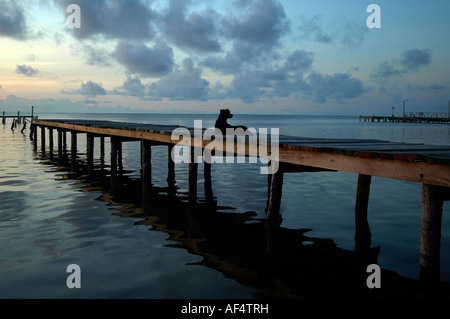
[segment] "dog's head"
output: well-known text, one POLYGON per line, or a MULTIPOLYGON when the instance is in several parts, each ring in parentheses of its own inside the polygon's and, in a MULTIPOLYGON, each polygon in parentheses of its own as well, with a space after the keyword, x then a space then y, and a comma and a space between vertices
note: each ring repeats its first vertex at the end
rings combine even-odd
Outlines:
POLYGON ((220 112, 220 116, 223 116, 225 118, 232 118, 233 116, 230 111, 229 109, 221 109, 220 112))

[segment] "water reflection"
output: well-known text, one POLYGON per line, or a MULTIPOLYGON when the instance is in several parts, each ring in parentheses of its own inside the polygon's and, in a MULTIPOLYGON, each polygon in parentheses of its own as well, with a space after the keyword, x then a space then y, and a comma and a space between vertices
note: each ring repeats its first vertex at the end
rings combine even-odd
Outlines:
MULTIPOLYGON (((366 269, 369 264, 377 263, 378 249, 369 249, 358 253, 340 248, 330 239, 307 236, 310 229, 289 229, 267 224, 265 220, 258 218, 257 212, 236 212, 234 207, 218 206, 209 178, 204 182, 203 193, 194 204, 189 203, 189 193, 179 190, 176 180, 187 176, 177 177, 172 169, 168 170, 166 187, 157 187, 138 178, 133 178, 131 173, 124 170, 118 175, 118 183, 111 187, 110 171, 104 161, 96 162, 92 172, 78 154, 75 166, 68 153, 64 151, 63 161, 55 162, 52 156, 48 153, 37 153, 43 164, 58 166, 61 180, 72 180, 81 187, 83 191, 101 193, 97 200, 107 203, 114 210, 113 215, 136 219, 135 224, 148 226, 150 230, 169 234, 167 246, 182 248, 195 255, 202 257, 202 261, 195 263, 221 272, 225 277, 233 279, 240 284, 256 290, 255 298, 400 298, 417 298, 418 282, 401 276, 389 270, 382 270, 382 289, 368 289, 366 283, 368 276, 366 269)), ((450 296, 448 287, 442 282, 442 293, 446 296, 450 296)))

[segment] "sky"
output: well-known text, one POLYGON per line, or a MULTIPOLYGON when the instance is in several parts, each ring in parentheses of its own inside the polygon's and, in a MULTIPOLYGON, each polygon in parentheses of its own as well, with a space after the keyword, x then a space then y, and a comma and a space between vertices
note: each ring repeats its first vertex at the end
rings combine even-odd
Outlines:
POLYGON ((402 115, 403 100, 407 112, 448 112, 450 100, 450 18, 450 2, 446 0, 344 0, 48 0, 0 0, 0 112, 15 113, 19 111, 29 113, 32 105, 37 113, 56 112, 178 112, 217 112, 222 108, 229 108, 235 113, 259 114, 354 115, 402 115), (377 5, 377 10, 367 10, 371 4, 377 5), (72 9, 75 3, 80 11, 72 9))

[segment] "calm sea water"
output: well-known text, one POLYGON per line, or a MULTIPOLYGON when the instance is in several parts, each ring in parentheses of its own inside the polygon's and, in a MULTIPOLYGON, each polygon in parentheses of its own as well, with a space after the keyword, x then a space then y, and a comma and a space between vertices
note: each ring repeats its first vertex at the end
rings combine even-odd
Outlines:
MULTIPOLYGON (((176 184, 167 188, 167 147, 152 147, 152 183, 157 191, 150 204, 144 207, 139 196, 139 142, 123 143, 124 187, 114 193, 108 187, 107 171, 109 159, 101 163, 98 144, 95 150, 96 178, 89 179, 83 171, 71 172, 69 168, 50 161, 48 140, 44 154, 39 146, 35 151, 27 129, 23 135, 19 128, 12 132, 9 123, 0 127, 0 298, 253 298, 263 295, 266 271, 260 269, 267 257, 267 233, 262 234, 261 222, 264 218, 267 192, 267 177, 259 173, 259 164, 215 164, 212 170, 213 209, 207 204, 201 169, 199 173, 199 202, 207 213, 200 216, 186 214, 186 202, 188 167, 184 164, 176 165, 176 184), (69 289, 66 285, 68 264, 78 264, 81 269, 81 289, 69 289)), ((329 276, 340 277, 333 260, 347 260, 346 253, 354 250, 354 209, 357 175, 343 172, 321 172, 317 173, 291 173, 285 175, 282 206, 282 230, 276 237, 281 251, 287 247, 304 254, 300 263, 303 268, 289 272, 287 265, 270 264, 277 270, 286 268, 286 278, 271 271, 281 292, 288 281, 307 284, 308 271, 307 263, 322 265, 321 272, 331 271, 329 276)), ((370 194, 369 217, 373 247, 381 247, 377 262, 383 268, 410 279, 419 279, 421 211, 421 184, 374 177, 370 194)), ((379 139, 399 142, 450 145, 450 126, 437 124, 367 123, 359 122, 357 117, 305 116, 235 115, 231 122, 257 128, 280 128, 280 134, 310 137, 379 139)), ((204 128, 213 127, 216 115, 146 114, 43 114, 39 118, 68 118, 110 120, 142 123, 192 125, 194 120, 203 120, 204 128)), ((444 205, 441 247, 441 281, 450 281, 450 208, 444 205)), ((78 137, 78 160, 81 168, 85 157, 85 138, 81 133, 78 137)), ((332 288, 316 277, 315 287, 324 291, 332 288)), ((67 140, 70 155, 70 134, 67 140)), ((109 154, 109 142, 105 154, 109 154)))

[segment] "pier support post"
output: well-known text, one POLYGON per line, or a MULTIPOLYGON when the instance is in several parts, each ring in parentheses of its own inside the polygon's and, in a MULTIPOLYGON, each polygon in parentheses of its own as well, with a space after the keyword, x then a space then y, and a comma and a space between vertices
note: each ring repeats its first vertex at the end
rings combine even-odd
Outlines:
POLYGON ((281 221, 280 208, 281 204, 283 183, 284 175, 284 171, 282 163, 278 163, 278 172, 269 175, 269 191, 267 209, 266 207, 267 220, 271 223, 280 223, 281 221))
POLYGON ((147 185, 151 185, 152 176, 151 155, 151 145, 152 145, 151 141, 147 140, 141 140, 141 176, 143 184, 147 185))
POLYGON ((61 163, 62 163, 63 149, 62 143, 63 145, 62 139, 63 137, 61 128, 57 130, 58 138, 58 162, 61 163))
POLYGON ((104 170, 105 156, 105 138, 106 137, 102 136, 100 138, 100 162, 102 172, 104 170))
POLYGON ((367 218, 368 214, 368 205, 369 201, 370 189, 372 177, 368 175, 359 175, 358 180, 356 196, 355 211, 355 251, 358 252, 362 251, 366 251, 370 248, 371 242, 371 233, 367 218))
POLYGON ((204 164, 204 183, 205 199, 208 204, 214 204, 213 191, 212 189, 211 170, 212 165, 209 163, 205 161, 204 164))
POLYGON ((54 143, 53 140, 53 128, 48 128, 49 140, 49 145, 50 159, 53 160, 54 143))
POLYGON ((142 197, 142 204, 144 208, 148 209, 150 207, 150 203, 152 195, 152 183, 151 185, 152 177, 151 152, 151 148, 152 144, 150 140, 141 140, 141 163, 142 197))
POLYGON ((76 169, 76 165, 77 149, 77 132, 75 131, 71 131, 71 169, 74 170, 76 169))
POLYGON ((450 189, 448 188, 424 184, 422 185, 422 225, 420 251, 420 281, 422 288, 426 289, 434 286, 438 284, 440 279, 440 252, 441 232, 442 218, 443 202, 449 199, 450 189))
POLYGON ((198 169, 198 164, 196 161, 194 147, 191 147, 190 152, 189 174, 188 183, 188 198, 189 206, 190 208, 195 207, 197 199, 197 191, 198 169))
POLYGON ((110 138, 111 147, 110 156, 111 174, 110 178, 111 188, 114 189, 117 185, 117 165, 119 142, 117 138, 113 137, 110 138))
POLYGON ((90 133, 87 133, 87 162, 88 172, 88 176, 92 176, 93 175, 94 167, 93 158, 94 160, 94 135, 90 133))
POLYGON ((37 127, 36 125, 32 125, 32 127, 30 131, 30 137, 32 138, 33 142, 34 151, 35 150, 37 150, 37 127))
POLYGON ((45 127, 43 126, 40 127, 41 131, 41 150, 43 157, 45 154, 45 150, 46 152, 45 147, 46 147, 45 142, 45 127))
POLYGON ((173 160, 172 155, 174 144, 169 144, 168 147, 168 172, 167 181, 169 188, 173 187, 175 184, 175 164, 173 160))

